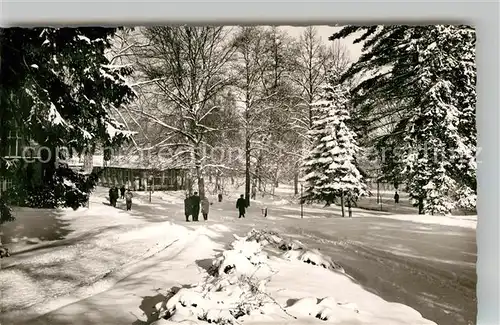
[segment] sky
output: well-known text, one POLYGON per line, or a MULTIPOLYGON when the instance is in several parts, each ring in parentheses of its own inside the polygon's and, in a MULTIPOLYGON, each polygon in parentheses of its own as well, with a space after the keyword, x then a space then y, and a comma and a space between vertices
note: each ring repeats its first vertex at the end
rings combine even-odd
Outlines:
MULTIPOLYGON (((362 44, 353 44, 354 37, 349 37, 340 41, 345 44, 345 45, 349 51, 352 62, 357 61, 361 54, 362 44)), ((314 27, 316 27, 319 35, 325 43, 329 43, 328 38, 334 33, 340 30, 342 27, 336 27, 324 25, 318 25, 314 27)), ((280 26, 285 31, 291 36, 298 38, 303 31, 305 27, 287 26, 280 26)))

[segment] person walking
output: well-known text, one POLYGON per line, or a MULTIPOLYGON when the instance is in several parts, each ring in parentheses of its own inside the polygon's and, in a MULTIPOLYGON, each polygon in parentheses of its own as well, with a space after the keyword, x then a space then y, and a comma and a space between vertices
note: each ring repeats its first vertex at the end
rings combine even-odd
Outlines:
POLYGON ((110 187, 110 188, 108 192, 110 205, 113 206, 113 198, 114 194, 113 191, 113 187, 110 187))
POLYGON ((244 195, 242 194, 239 199, 238 199, 236 203, 236 207, 239 211, 239 218, 245 218, 245 211, 247 206, 246 201, 244 198, 244 195))
POLYGON ((192 214, 193 221, 199 221, 198 218, 200 211, 200 197, 197 192, 194 192, 194 194, 191 198, 192 214))
POLYGON ((125 198, 125 194, 126 190, 125 185, 122 185, 120 189, 120 198, 123 199, 125 198))
POLYGON ((208 220, 208 215, 209 211, 210 203, 207 197, 204 197, 202 200, 201 204, 202 208, 202 214, 205 221, 208 220))
POLYGON ((124 196, 126 203, 126 210, 129 211, 131 210, 132 202, 133 195, 130 189, 128 189, 124 196))
POLYGON ((186 222, 188 222, 190 221, 189 218, 192 214, 192 207, 191 198, 186 192, 186 196, 184 200, 184 207, 186 222))
POLYGON ((394 197, 395 204, 398 204, 399 202, 399 196, 398 191, 396 191, 394 197))
POLYGON ((114 197, 114 202, 113 206, 116 207, 117 201, 119 197, 119 190, 117 186, 115 186, 113 187, 114 197))
POLYGON ((116 207, 116 203, 118 196, 118 191, 116 187, 117 186, 112 186, 109 191, 109 195, 110 203, 111 206, 116 207))

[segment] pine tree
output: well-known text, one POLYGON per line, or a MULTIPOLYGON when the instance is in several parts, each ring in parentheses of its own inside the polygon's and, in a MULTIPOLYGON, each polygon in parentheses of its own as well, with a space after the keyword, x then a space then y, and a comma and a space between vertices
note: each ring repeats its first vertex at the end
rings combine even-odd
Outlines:
POLYGON ((356 135, 348 126, 350 118, 349 110, 350 106, 348 89, 333 78, 324 86, 321 100, 314 104, 314 117, 313 126, 309 134, 313 148, 304 163, 305 180, 307 184, 304 197, 305 201, 323 201, 330 205, 339 196, 342 200, 342 213, 344 216, 344 198, 352 199, 356 199, 361 195, 365 194, 366 186, 356 165, 355 155, 360 151, 355 141, 356 135))
MULTIPOLYGON (((61 205, 77 207, 76 202, 86 201, 87 189, 93 185, 86 182, 95 180, 95 175, 83 178, 63 164, 58 164, 59 159, 69 157, 56 157, 57 148, 71 148, 78 153, 88 149, 93 150, 97 144, 107 147, 118 146, 129 138, 130 134, 113 117, 112 111, 134 98, 134 93, 124 78, 132 72, 129 67, 111 66, 105 55, 116 29, 108 28, 85 27, 87 28, 5 28, 0 30, 1 40, 0 121, 0 156, 3 158, 9 132, 17 132, 25 138, 35 141, 38 145, 49 149, 42 152, 43 166, 43 185, 32 188, 25 177, 16 178, 16 189, 11 192, 24 193, 24 199, 31 197, 36 193, 44 193, 47 197, 40 200, 45 203, 50 202, 52 207, 61 205)), ((10 165, 8 160, 0 159, 0 176, 12 177, 20 173, 19 164, 10 165)), ((14 201, 37 206, 40 202, 27 202, 17 196, 14 201)), ((2 213, 1 220, 10 220, 9 213, 2 213)), ((2 200, 9 199, 9 195, 4 195, 2 200)), ((0 202, 0 206, 5 206, 5 202, 0 202)))
POLYGON ((393 148, 390 159, 383 162, 382 170, 386 173, 386 178, 394 177, 394 171, 398 171, 410 196, 419 207, 419 213, 446 214, 456 207, 474 208, 476 193, 476 144, 475 111, 476 95, 475 42, 476 38, 474 29, 468 26, 429 25, 425 26, 386 26, 346 27, 330 39, 342 38, 360 31, 366 31, 357 41, 364 41, 364 52, 358 62, 352 66, 342 78, 349 78, 361 72, 370 72, 371 76, 359 84, 353 93, 355 102, 362 114, 366 124, 377 105, 395 103, 393 111, 388 111, 386 116, 399 116, 392 132, 378 139, 375 145, 382 149, 393 148))
MULTIPOLYGON (((419 100, 419 104, 409 122, 405 139, 407 144, 403 151, 404 156, 403 163, 405 167, 404 173, 408 175, 409 180, 407 184, 411 196, 415 201, 424 200, 423 212, 433 214, 446 214, 456 207, 456 197, 459 192, 460 173, 475 172, 475 165, 470 168, 462 160, 474 163, 474 148, 468 148, 468 144, 476 141, 468 139, 459 130, 461 119, 460 103, 454 92, 458 90, 452 82, 456 70, 460 71, 459 62, 445 62, 454 58, 444 58, 440 51, 446 50, 451 54, 452 48, 447 49, 450 45, 454 47, 459 44, 449 43, 448 33, 460 33, 460 29, 449 29, 443 26, 439 26, 430 32, 427 39, 428 45, 420 54, 419 61, 426 63, 419 67, 421 75, 417 83, 423 95, 419 100), (453 174, 458 175, 457 179, 452 178, 453 174), (423 144, 423 148, 418 147, 423 144)), ((468 106, 467 113, 471 113, 468 106)))

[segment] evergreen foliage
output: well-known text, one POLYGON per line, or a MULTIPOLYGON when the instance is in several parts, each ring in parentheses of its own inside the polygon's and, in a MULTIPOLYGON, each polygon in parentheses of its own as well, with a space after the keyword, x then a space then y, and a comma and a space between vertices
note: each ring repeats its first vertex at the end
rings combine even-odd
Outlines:
MULTIPOLYGON (((70 179, 77 182, 76 188, 87 188, 86 182, 96 177, 79 177, 76 172, 64 167, 59 171, 58 158, 69 158, 56 156, 58 148, 71 148, 70 155, 74 151, 80 153, 86 150, 94 150, 97 145, 108 147, 117 146, 128 139, 130 135, 113 117, 113 112, 134 98, 134 93, 124 78, 132 72, 130 67, 110 65, 105 55, 116 29, 112 28, 86 27, 84 28, 5 28, 0 30, 1 41, 0 118, 0 143, 1 155, 0 176, 9 176, 17 164, 3 158, 10 132, 17 132, 25 138, 35 141, 40 147, 49 148, 37 156, 43 159, 43 190, 20 183, 16 183, 16 191, 26 194, 15 199, 23 203, 36 193, 55 199, 38 201, 34 199, 30 205, 37 206, 43 201, 45 207, 53 207, 61 205, 61 198, 65 198, 73 192, 65 186, 61 173, 70 179)), ((85 201, 88 193, 72 200, 80 204, 85 201)), ((2 213, 1 221, 12 219, 9 213, 2 213)), ((5 199, 8 195, 4 195, 2 205, 6 204, 5 199)), ((69 204, 76 207, 76 203, 69 204)))
POLYGON ((403 182, 410 196, 420 208, 420 213, 447 214, 454 208, 475 208, 476 194, 476 146, 475 107, 476 101, 475 30, 469 26, 434 25, 418 26, 348 26, 329 38, 332 40, 363 32, 355 42, 364 42, 363 53, 360 59, 343 75, 343 79, 349 79, 361 72, 370 73, 368 77, 353 89, 353 103, 357 106, 359 119, 356 123, 360 125, 369 125, 369 120, 379 106, 392 104, 393 109, 386 112, 386 116, 398 116, 393 129, 382 137, 378 137, 374 144, 387 159, 382 160, 382 171, 386 179, 403 182))
POLYGON ((322 98, 318 102, 314 103, 313 126, 309 134, 313 145, 310 153, 304 161, 304 180, 308 183, 305 190, 304 201, 322 201, 329 204, 342 195, 355 199, 366 193, 366 187, 361 174, 356 165, 356 156, 359 151, 356 141, 356 134, 349 128, 350 116, 349 110, 350 106, 349 91, 345 85, 340 84, 336 78, 331 78, 323 88, 322 98))

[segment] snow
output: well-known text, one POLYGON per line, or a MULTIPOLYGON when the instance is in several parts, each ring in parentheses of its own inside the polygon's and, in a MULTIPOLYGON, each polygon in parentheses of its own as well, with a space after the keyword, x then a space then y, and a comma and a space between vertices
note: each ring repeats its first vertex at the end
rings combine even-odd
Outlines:
POLYGON ((31 67, 37 69, 39 69, 39 66, 36 64, 32 64, 31 67))
MULTIPOLYGON (((243 236, 230 234, 240 232, 249 225, 238 225, 237 220, 227 220, 222 209, 205 223, 178 224, 182 218, 182 192, 154 192, 151 205, 141 198, 147 194, 136 193, 132 213, 103 204, 105 189, 100 189, 91 198, 90 207, 76 210, 64 209, 53 211, 68 233, 61 239, 24 244, 20 242, 12 247, 13 256, 4 261, 0 274, 0 285, 7 299, 2 300, 0 308, 6 311, 0 318, 2 324, 6 320, 16 320, 17 324, 26 324, 35 316, 39 322, 81 324, 128 324, 140 320, 144 322, 156 318, 148 312, 170 316, 169 320, 160 320, 155 324, 167 324, 188 319, 197 324, 235 318, 234 308, 244 313, 236 318, 247 324, 312 324, 316 323, 349 324, 435 324, 423 318, 416 310, 401 304, 388 302, 361 287, 321 247, 311 247, 280 232, 253 230, 247 228, 243 236), (144 307, 146 297, 159 298, 150 308, 144 307), (164 210, 156 209, 157 216, 151 214, 149 207, 164 206, 164 210), (167 207, 177 205, 177 212, 167 207)), ((425 223, 451 224, 450 219, 473 224, 475 217, 431 217, 404 215, 387 216, 365 212, 367 216, 425 223)), ((297 220, 298 205, 275 206, 290 212, 279 215, 281 223, 293 225, 297 220)), ((416 252, 400 247, 387 248, 409 258, 422 258, 416 252)), ((273 221, 249 219, 244 221, 268 229, 273 221)), ((307 214, 325 212, 321 208, 306 207, 307 214)), ((278 192, 285 193, 290 189, 281 187, 278 192)), ((454 264, 452 260, 446 262, 451 268, 454 264)), ((355 212, 355 219, 364 216, 355 212)), ((328 219, 318 216, 317 222, 328 219)))
POLYGON ((76 35, 77 39, 85 42, 90 45, 91 44, 91 40, 87 37, 82 35, 77 35, 77 37, 76 35))
POLYGON ((342 85, 327 83, 323 87, 322 99, 313 106, 315 111, 312 130, 308 134, 312 142, 312 149, 305 158, 303 163, 306 185, 304 198, 308 201, 325 200, 334 196, 345 194, 356 198, 365 194, 365 184, 357 168, 353 163, 356 156, 359 151, 355 139, 355 134, 345 123, 349 118, 349 89, 342 85))
POLYGON ((91 134, 89 132, 82 128, 79 128, 83 135, 83 138, 89 140, 93 138, 91 134))
POLYGON ((477 215, 464 216, 442 215, 409 215, 387 214, 389 215, 380 214, 375 217, 382 218, 386 218, 396 220, 408 221, 416 223, 431 224, 447 226, 451 226, 467 228, 476 229, 477 223, 477 215))
POLYGON ((224 251, 213 263, 217 270, 215 275, 193 287, 181 289, 169 299, 160 314, 175 322, 195 321, 199 320, 219 324, 233 324, 237 323, 268 324, 294 320, 305 323, 320 319, 332 324, 410 324, 418 320, 419 324, 436 324, 432 322, 424 320, 419 313, 403 305, 386 302, 356 285, 348 278, 325 267, 315 268, 305 264, 286 260, 276 257, 270 258, 262 252, 263 247, 258 243, 247 238, 238 238, 233 244, 233 250, 224 251), (297 300, 289 306, 286 306, 286 301, 297 300), (312 291, 318 295, 314 297, 306 295, 312 291))
POLYGON ((57 125, 59 125, 66 124, 66 123, 62 117, 53 103, 51 103, 49 110, 49 120, 52 124, 57 125))
POLYGON ((121 135, 128 136, 136 134, 138 132, 132 131, 122 130, 117 128, 113 125, 111 123, 107 122, 106 125, 106 132, 111 139, 114 139, 116 136, 121 135))
POLYGON ((124 64, 120 65, 114 64, 101 64, 101 67, 112 70, 118 70, 124 68, 133 66, 130 64, 124 64))

